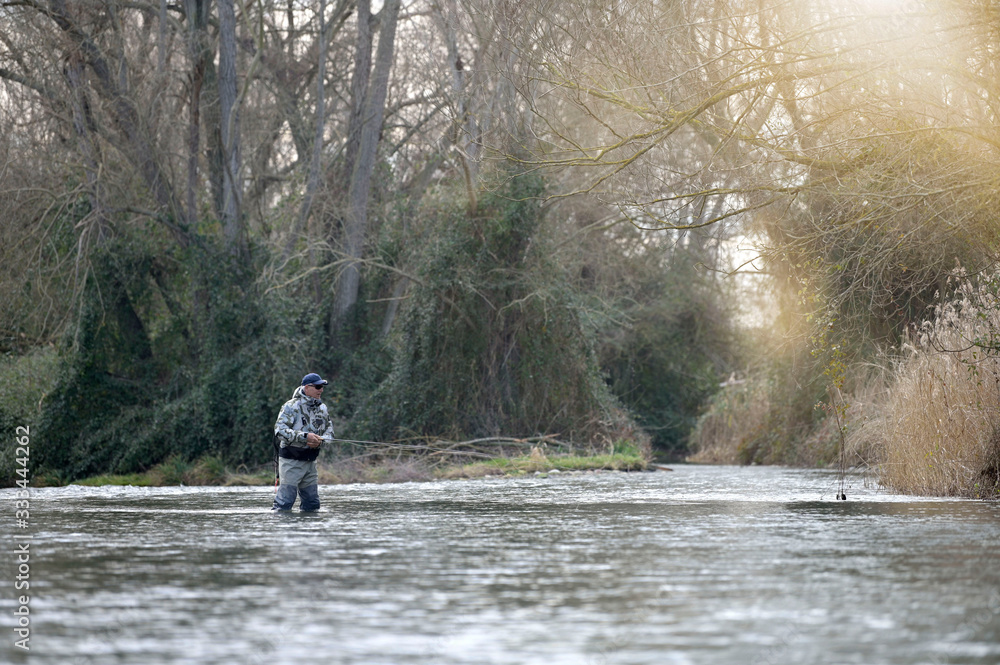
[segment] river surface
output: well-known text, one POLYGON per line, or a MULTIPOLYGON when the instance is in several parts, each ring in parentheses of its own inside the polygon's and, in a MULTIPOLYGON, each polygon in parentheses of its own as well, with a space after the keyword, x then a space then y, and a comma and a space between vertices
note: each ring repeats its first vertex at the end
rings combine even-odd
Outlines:
MULTIPOLYGON (((30 653, 13 647, 15 555, 4 546, 0 661, 55 664, 250 663, 587 665, 592 664, 1000 664, 1000 505, 978 502, 893 496, 852 478, 845 501, 834 500, 840 484, 835 473, 767 467, 676 466, 672 472, 572 474, 389 485, 323 486, 321 513, 270 514, 271 488, 59 488, 31 490, 30 653)), ((14 490, 1 490, 1 525, 8 543, 25 541, 14 522, 14 490)))

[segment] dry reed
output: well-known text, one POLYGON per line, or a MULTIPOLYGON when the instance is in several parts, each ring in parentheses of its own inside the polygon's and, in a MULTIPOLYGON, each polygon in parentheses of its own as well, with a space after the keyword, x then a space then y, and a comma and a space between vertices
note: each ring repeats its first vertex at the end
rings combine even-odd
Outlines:
POLYGON ((694 453, 687 458, 689 462, 715 464, 739 464, 745 461, 741 455, 748 442, 759 436, 760 432, 767 427, 770 410, 770 397, 765 382, 757 380, 728 383, 712 399, 707 412, 700 418, 689 438, 690 445, 694 453))
POLYGON ((1000 486, 1000 350, 995 343, 1000 332, 1000 301, 987 286, 976 286, 967 281, 960 286, 957 299, 938 307, 935 315, 904 348, 906 356, 898 361, 881 399, 874 406, 867 423, 851 438, 871 445, 880 483, 893 490, 910 494, 996 497, 1000 486))

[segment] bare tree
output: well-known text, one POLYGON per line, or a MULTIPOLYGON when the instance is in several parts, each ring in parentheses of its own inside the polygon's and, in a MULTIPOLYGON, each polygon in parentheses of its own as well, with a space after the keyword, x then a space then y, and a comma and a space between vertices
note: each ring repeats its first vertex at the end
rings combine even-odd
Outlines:
POLYGON ((221 125, 221 138, 223 158, 223 185, 221 214, 225 242, 230 251, 236 254, 245 255, 247 248, 240 207, 241 186, 240 188, 241 152, 237 74, 236 17, 232 0, 218 0, 219 18, 219 90, 221 125))
MULTIPOLYGON (((347 163, 351 165, 345 220, 345 253, 350 261, 338 278, 331 318, 331 329, 340 323, 347 311, 356 303, 360 281, 360 265, 366 234, 368 219, 367 207, 378 142, 382 132, 383 116, 393 55, 400 0, 386 0, 380 13, 381 24, 377 51, 373 70, 365 88, 361 113, 356 124, 357 144, 356 154, 348 153, 347 163)), ((364 51, 366 38, 363 25, 367 25, 368 0, 361 0, 358 4, 359 38, 359 51, 364 51)), ((365 79, 365 59, 362 55, 355 64, 362 68, 355 71, 356 78, 365 79)))

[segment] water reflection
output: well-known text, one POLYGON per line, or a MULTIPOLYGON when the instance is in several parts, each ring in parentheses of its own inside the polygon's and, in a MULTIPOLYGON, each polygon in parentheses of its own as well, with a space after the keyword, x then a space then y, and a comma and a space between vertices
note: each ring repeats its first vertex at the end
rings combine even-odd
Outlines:
MULTIPOLYGON (((846 502, 833 500, 839 479, 831 473, 767 468, 680 467, 674 473, 555 475, 544 478, 322 488, 323 512, 310 515, 270 515, 270 490, 263 488, 67 488, 34 491, 35 559, 31 663, 365 663, 408 664, 558 663, 1000 663, 1000 572, 993 561, 1000 524, 998 506, 974 502, 916 499, 880 493, 854 478, 846 502)), ((3 660, 17 658, 7 640, 3 660)), ((14 604, 8 595, 0 608, 6 613, 14 604)))

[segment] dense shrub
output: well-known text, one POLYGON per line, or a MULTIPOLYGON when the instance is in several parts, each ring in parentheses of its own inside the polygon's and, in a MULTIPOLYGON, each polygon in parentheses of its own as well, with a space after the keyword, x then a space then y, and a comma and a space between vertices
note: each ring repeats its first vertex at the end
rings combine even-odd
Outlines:
POLYGON ((819 405, 827 399, 827 381, 816 358, 800 349, 785 349, 784 355, 773 350, 768 363, 755 368, 744 378, 729 382, 717 393, 710 398, 690 437, 691 460, 698 462, 740 464, 786 464, 802 466, 824 466, 837 460, 840 441, 834 418, 819 405))
POLYGON ((649 434, 653 444, 662 454, 683 455, 687 452, 688 437, 705 403, 718 389, 720 381, 734 366, 744 350, 732 319, 732 306, 727 303, 727 291, 711 272, 697 269, 692 256, 682 253, 663 263, 647 277, 649 283, 640 287, 651 295, 635 301, 627 309, 628 323, 602 339, 601 362, 614 393, 649 434))
POLYGON ((0 358, 0 433, 2 437, 4 454, 0 460, 0 486, 11 485, 18 477, 15 473, 20 467, 15 458, 16 436, 23 434, 23 430, 19 433, 17 427, 28 427, 30 448, 28 457, 29 471, 34 469, 38 452, 43 444, 37 425, 46 393, 58 385, 62 378, 57 354, 54 348, 46 346, 20 356, 7 356, 0 358))
POLYGON ((288 340, 289 329, 301 324, 294 303, 260 296, 246 272, 235 268, 225 254, 206 244, 177 254, 173 271, 157 271, 149 242, 125 238, 105 248, 92 258, 93 269, 75 326, 69 331, 59 353, 59 380, 47 396, 38 419, 38 466, 62 481, 96 473, 129 473, 148 469, 173 456, 190 461, 210 454, 229 464, 262 464, 270 458, 270 431, 278 405, 291 394, 291 377, 302 370, 286 366, 296 355, 288 340))
POLYGON ((555 432, 571 440, 594 442, 606 440, 629 422, 600 378, 592 333, 581 320, 574 293, 557 264, 550 260, 546 237, 538 230, 543 215, 538 200, 543 184, 537 176, 522 175, 509 178, 501 191, 483 197, 474 216, 455 208, 440 215, 433 241, 420 265, 397 336, 392 371, 367 402, 355 422, 359 432, 380 439, 413 436, 445 436, 458 439, 499 434, 526 435, 555 432))

